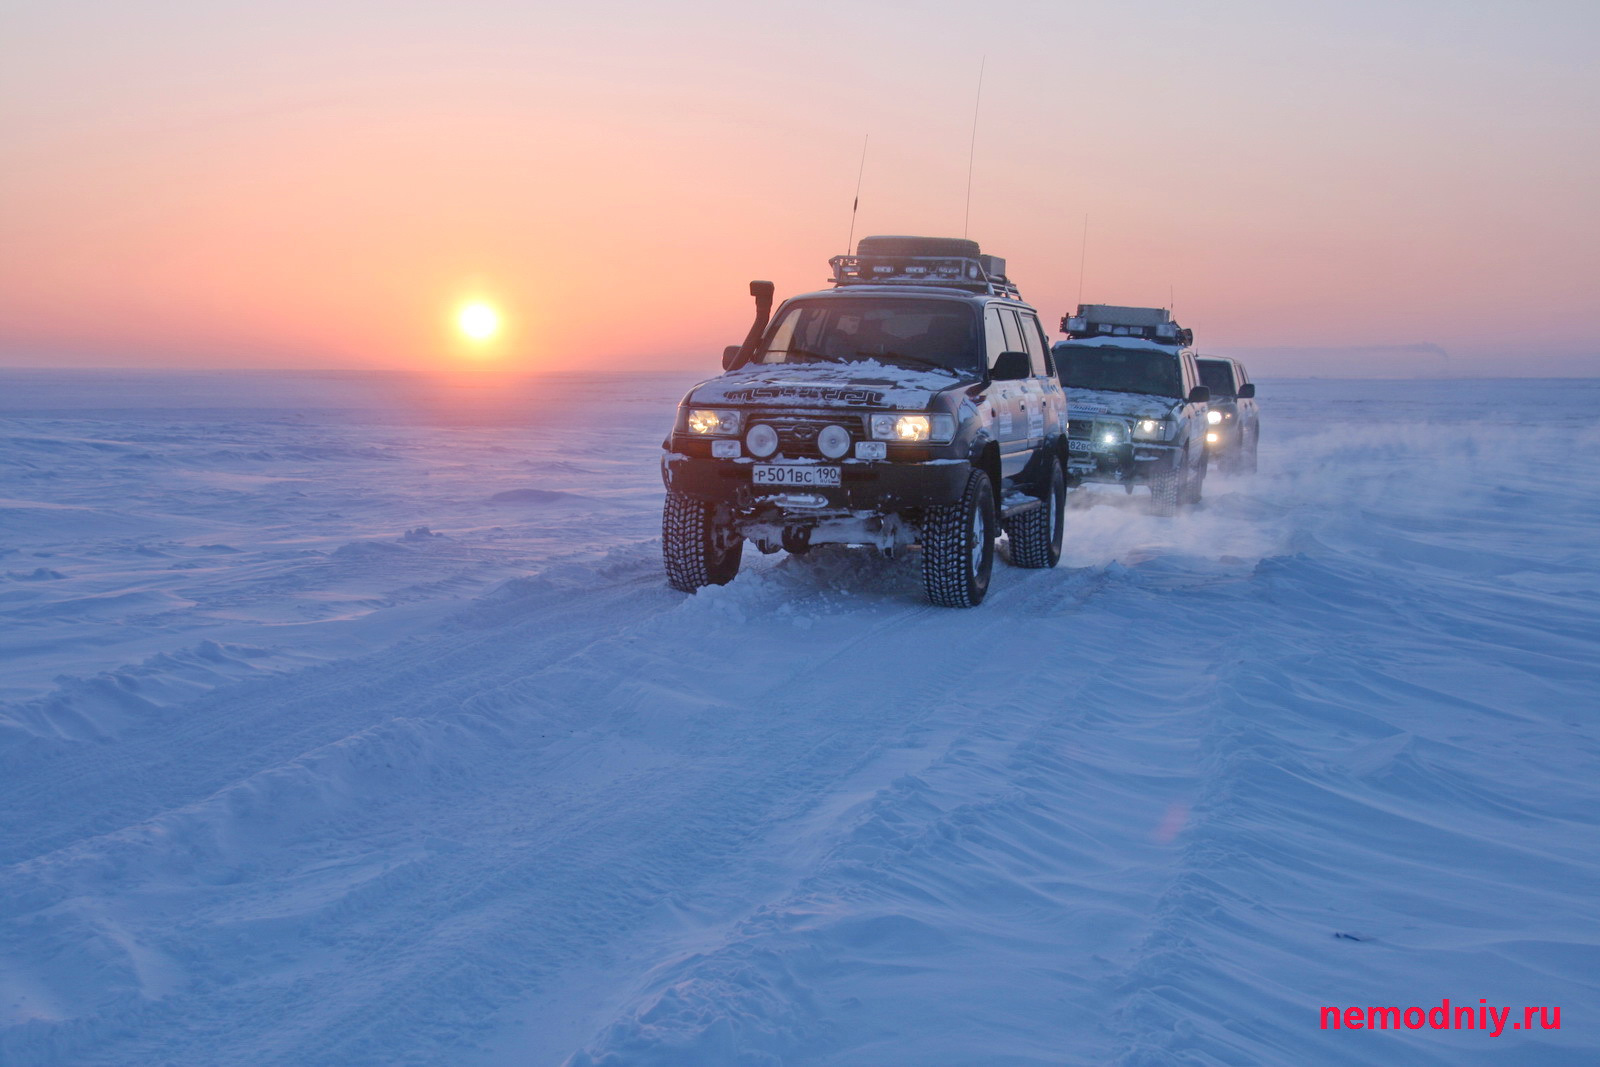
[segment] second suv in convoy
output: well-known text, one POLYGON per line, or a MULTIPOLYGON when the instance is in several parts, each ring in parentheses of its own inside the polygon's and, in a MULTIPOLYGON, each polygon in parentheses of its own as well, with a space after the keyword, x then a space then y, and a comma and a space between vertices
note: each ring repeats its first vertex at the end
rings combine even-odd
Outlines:
POLYGON ((1053 350, 1062 381, 1068 391, 1070 424, 1068 473, 1072 483, 1097 482, 1123 485, 1131 494, 1134 485, 1149 485, 1156 513, 1170 516, 1182 505, 1198 503, 1207 469, 1206 430, 1210 391, 1202 382, 1192 346, 1192 333, 1174 323, 1167 309, 1081 304, 1076 313, 1061 320, 1067 339, 1056 343, 1053 350))
POLYGON ((1254 384, 1249 380, 1244 367, 1238 360, 1224 357, 1198 357, 1197 361, 1202 381, 1210 391, 1207 438, 1208 453, 1223 473, 1254 473, 1257 469, 1257 455, 1259 436, 1259 421, 1254 384))
POLYGON ((694 387, 683 400, 664 448, 663 554, 669 584, 686 592, 733 579, 747 540, 764 552, 802 553, 820 542, 875 546, 888 553, 918 545, 925 593, 938 606, 974 606, 985 598, 998 534, 1008 534, 1010 562, 1021 567, 1053 567, 1061 554, 1066 476, 1066 403, 1037 314, 1006 277, 1004 260, 981 253, 977 242, 954 238, 867 237, 854 254, 833 257, 834 289, 793 296, 771 314, 772 283, 752 282, 757 316, 743 344, 724 351, 724 374, 694 387))

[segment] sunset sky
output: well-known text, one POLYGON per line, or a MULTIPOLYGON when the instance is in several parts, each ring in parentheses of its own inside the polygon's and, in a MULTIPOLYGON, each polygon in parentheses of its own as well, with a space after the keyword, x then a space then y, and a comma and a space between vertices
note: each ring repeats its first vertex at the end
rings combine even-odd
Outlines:
POLYGON ((747 280, 770 277, 782 295, 822 286, 828 257, 844 251, 864 137, 869 139, 856 233, 962 233, 975 93, 982 64, 969 234, 1009 261, 1013 277, 1051 323, 1078 300, 1168 304, 1206 350, 1257 353, 1274 373, 1338 373, 1286 349, 1438 345, 1463 374, 1600 375, 1594 320, 1600 289, 1600 5, 1593 0, 1033 4, 509 2, 105 2, 0 0, 0 364, 11 366, 283 367, 546 370, 715 367, 722 345, 740 340, 750 317, 747 280), (469 301, 495 309, 500 330, 484 341, 464 337, 456 320, 469 301))

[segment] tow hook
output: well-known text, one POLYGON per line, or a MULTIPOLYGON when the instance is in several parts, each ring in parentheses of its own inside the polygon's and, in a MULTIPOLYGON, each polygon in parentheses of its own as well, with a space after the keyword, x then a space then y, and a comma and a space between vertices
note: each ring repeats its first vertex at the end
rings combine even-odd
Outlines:
POLYGON ((790 525, 784 527, 781 537, 782 545, 785 551, 794 555, 802 555, 809 551, 810 545, 811 529, 810 525, 790 525))

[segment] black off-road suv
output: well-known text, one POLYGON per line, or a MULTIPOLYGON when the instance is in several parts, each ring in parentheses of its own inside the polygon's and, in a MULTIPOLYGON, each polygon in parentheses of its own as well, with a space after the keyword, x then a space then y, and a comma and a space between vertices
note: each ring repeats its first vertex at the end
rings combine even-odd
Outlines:
POLYGON ((1134 485, 1149 485, 1156 514, 1173 515, 1180 506, 1199 503, 1208 462, 1206 435, 1210 392, 1201 380, 1192 346, 1192 332, 1177 326, 1166 309, 1081 304, 1076 313, 1061 320, 1068 339, 1055 344, 1054 354, 1070 399, 1069 475, 1073 482, 1101 482, 1123 485, 1130 494, 1134 485))
POLYGON ((980 604, 989 586, 996 539, 1003 529, 1014 566, 1054 567, 1062 548, 1066 445, 1066 403, 1037 314, 1006 277, 1004 262, 965 238, 863 237, 855 254, 832 258, 834 288, 792 297, 771 314, 772 283, 751 282, 757 316, 743 344, 725 350, 723 375, 694 387, 681 402, 664 454, 663 553, 668 582, 684 592, 733 579, 747 539, 764 552, 802 553, 821 543, 873 546, 887 553, 919 545, 925 593, 937 605, 960 607, 980 604))

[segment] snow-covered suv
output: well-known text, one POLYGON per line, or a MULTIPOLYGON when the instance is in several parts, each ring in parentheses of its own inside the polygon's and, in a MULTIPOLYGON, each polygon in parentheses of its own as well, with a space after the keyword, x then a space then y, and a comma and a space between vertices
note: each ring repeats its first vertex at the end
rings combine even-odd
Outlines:
POLYGON ((820 543, 874 546, 887 553, 919 545, 924 589, 933 604, 976 606, 988 591, 997 535, 1006 532, 1014 566, 1054 567, 1061 553, 1065 488, 1066 403, 1037 314, 1005 276, 1004 260, 982 254, 976 242, 954 238, 867 237, 854 254, 833 257, 834 288, 791 297, 771 315, 772 284, 752 281, 757 316, 744 343, 724 351, 724 374, 694 387, 681 402, 664 454, 663 553, 668 582, 684 592, 733 579, 747 539, 764 552, 802 553, 820 543))
POLYGON ((1074 484, 1097 482, 1121 484, 1130 492, 1135 484, 1149 485, 1156 513, 1171 516, 1181 505, 1199 503, 1207 467, 1206 428, 1210 392, 1202 383, 1192 347, 1192 332, 1177 326, 1166 309, 1081 304, 1076 314, 1062 319, 1062 329, 1069 339, 1055 343, 1053 352, 1069 397, 1069 476, 1074 484))
POLYGON ((1259 436, 1259 419, 1255 385, 1250 380, 1242 362, 1228 357, 1202 357, 1196 358, 1202 381, 1210 390, 1207 439, 1209 455, 1224 473, 1256 473, 1259 436))

